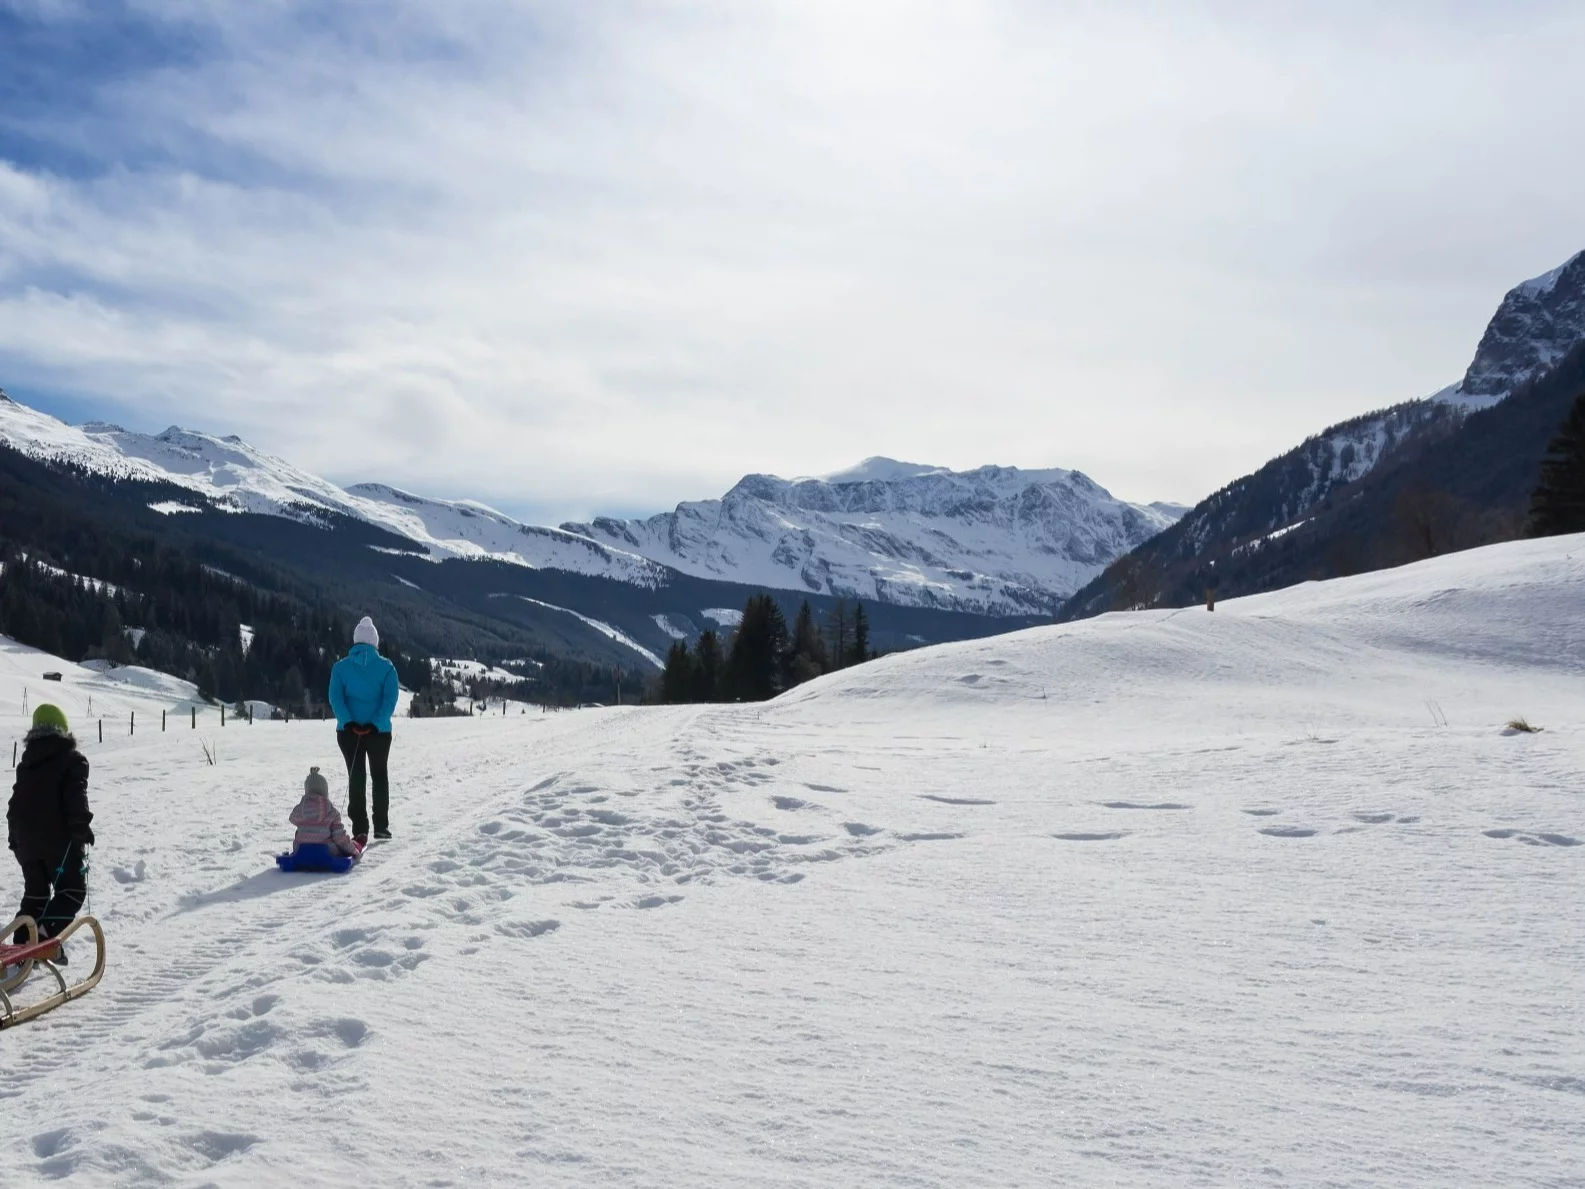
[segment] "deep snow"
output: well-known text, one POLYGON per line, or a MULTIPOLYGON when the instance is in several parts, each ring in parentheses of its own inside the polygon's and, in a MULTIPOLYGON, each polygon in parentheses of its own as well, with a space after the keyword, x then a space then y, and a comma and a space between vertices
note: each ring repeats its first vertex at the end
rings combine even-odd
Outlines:
MULTIPOLYGON (((111 944, 106 981, 86 999, 0 1037, 0 1165, 6 1185, 271 1185, 1579 1186, 1585 1164, 1585 910, 1579 897, 1585 852, 1585 632, 1579 627, 1585 537, 1498 546, 1393 571, 1182 611, 1134 613, 894 656, 808 685, 765 707, 640 708, 397 723, 394 840, 349 877, 284 878, 269 864, 307 765, 333 766, 334 744, 319 723, 228 725, 211 768, 190 729, 89 744, 99 837, 91 891, 111 944), (1521 713, 1544 733, 1503 735, 1521 713)), ((49 660, 13 649, 0 676, 1 722, 19 726, 21 684, 49 660)))

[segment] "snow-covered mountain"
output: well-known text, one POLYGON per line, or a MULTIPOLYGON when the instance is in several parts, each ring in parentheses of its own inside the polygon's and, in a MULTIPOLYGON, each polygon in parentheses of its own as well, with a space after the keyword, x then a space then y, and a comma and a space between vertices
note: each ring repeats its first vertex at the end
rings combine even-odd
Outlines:
POLYGON ((1518 531, 1544 448, 1577 394, 1585 340, 1585 256, 1583 251, 1549 272, 1510 288, 1489 323, 1463 380, 1424 399, 1412 400, 1334 425, 1209 496, 1160 536, 1079 592, 1061 612, 1068 619, 1125 607, 1176 605, 1202 598, 1206 586, 1217 585, 1224 595, 1251 593, 1310 578, 1400 563, 1406 549, 1446 550, 1506 539, 1518 531), (1417 518, 1434 529, 1431 538, 1411 528, 1417 518))
POLYGON ((1497 402, 1521 385, 1557 364, 1573 345, 1585 338, 1585 251, 1546 273, 1521 283, 1508 292, 1489 323, 1463 380, 1439 396, 1458 398, 1478 406, 1497 402))
POLYGON ((487 559, 653 586, 665 580, 665 566, 698 577, 751 585, 862 597, 906 606, 1006 615, 1048 612, 1104 565, 1176 520, 1180 506, 1124 504, 1079 472, 988 467, 967 473, 873 458, 844 474, 792 481, 749 475, 722 499, 683 504, 675 512, 641 521, 599 520, 556 528, 527 525, 479 502, 435 500, 376 482, 343 488, 243 442, 175 427, 153 436, 98 422, 76 428, 0 395, 0 440, 31 457, 116 478, 177 486, 192 496, 150 505, 166 515, 207 509, 285 517, 313 524, 344 516, 373 525, 414 543, 414 551, 433 558, 487 559))
POLYGON ((639 520, 603 518, 562 528, 697 576, 926 607, 994 614, 1023 614, 1049 611, 1115 559, 1172 524, 1183 511, 1173 504, 1139 505, 1119 500, 1080 472, 990 466, 967 472, 873 457, 849 470, 825 477, 788 480, 766 475, 748 475, 721 499, 680 503, 675 511, 639 520))
POLYGON ((175 427, 151 436, 100 422, 73 427, 0 394, 0 441, 31 457, 119 479, 171 484, 192 492, 192 500, 161 501, 153 510, 173 515, 207 509, 283 517, 314 523, 340 515, 369 523, 414 542, 415 550, 436 558, 495 559, 532 568, 557 569, 652 586, 661 580, 662 569, 650 561, 559 529, 524 525, 481 503, 427 499, 385 485, 369 484, 346 490, 253 447, 236 437, 221 438, 175 427))
MULTIPOLYGON (((1332 493, 1363 478, 1382 461, 1409 444, 1450 431, 1469 412, 1492 407, 1557 365, 1585 336, 1585 251, 1546 273, 1520 283, 1508 291, 1487 326, 1463 379, 1422 400, 1413 400, 1340 423, 1307 440, 1298 450, 1275 461, 1271 466, 1301 459, 1297 473, 1292 466, 1280 498, 1267 500, 1266 530, 1282 530, 1332 493)), ((1192 536, 1201 547, 1220 531, 1196 515, 1192 536)), ((1226 504, 1219 493, 1206 502, 1221 510, 1226 504)))
POLYGON ((1360 479, 1382 459, 1424 427, 1445 428, 1443 411, 1435 406, 1449 406, 1458 415, 1494 406, 1520 387, 1555 367, 1574 345, 1585 339, 1585 251, 1543 274, 1522 282, 1508 291, 1487 326, 1464 377, 1421 400, 1411 401, 1331 427, 1305 442, 1305 449, 1317 461, 1312 502, 1334 489, 1360 479))

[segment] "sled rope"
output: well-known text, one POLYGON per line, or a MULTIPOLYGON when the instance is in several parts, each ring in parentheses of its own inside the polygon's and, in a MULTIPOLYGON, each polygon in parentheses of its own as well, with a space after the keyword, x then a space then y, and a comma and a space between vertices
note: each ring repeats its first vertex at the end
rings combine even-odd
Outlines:
MULTIPOLYGON (((89 866, 87 856, 87 848, 84 844, 81 871, 84 881, 82 904, 72 916, 65 918, 68 922, 78 916, 89 914, 91 893, 88 884, 89 866)), ((53 886, 58 887, 71 855, 73 843, 69 842, 55 871, 53 886)), ((53 916, 44 916, 39 919, 38 923, 41 928, 46 926, 49 921, 60 919, 60 913, 53 916)))

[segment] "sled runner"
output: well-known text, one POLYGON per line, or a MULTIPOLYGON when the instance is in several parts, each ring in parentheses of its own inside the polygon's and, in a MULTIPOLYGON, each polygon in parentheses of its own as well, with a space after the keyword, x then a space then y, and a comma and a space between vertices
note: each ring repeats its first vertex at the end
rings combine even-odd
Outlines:
POLYGON ((101 927, 93 916, 77 917, 58 937, 40 940, 36 923, 31 917, 21 916, 6 927, 3 936, 11 937, 20 929, 31 939, 24 944, 0 944, 0 968, 16 968, 0 981, 0 1030, 28 1021, 88 992, 100 982, 105 969, 105 938, 101 927), (92 932, 96 948, 96 957, 92 971, 83 981, 69 986, 57 962, 62 944, 84 926, 92 932), (41 966, 55 979, 57 990, 39 1002, 20 1007, 12 1001, 11 994, 26 982, 37 964, 41 966))
POLYGON ((277 855, 275 861, 282 872, 321 872, 346 873, 357 863, 355 857, 334 853, 328 845, 316 843, 304 843, 294 851, 277 855))

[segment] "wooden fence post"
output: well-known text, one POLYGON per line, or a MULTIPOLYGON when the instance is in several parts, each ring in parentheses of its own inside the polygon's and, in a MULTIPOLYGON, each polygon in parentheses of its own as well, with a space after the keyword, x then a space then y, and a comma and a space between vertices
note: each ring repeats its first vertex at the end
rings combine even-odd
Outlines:
POLYGON ((196 705, 191 707, 191 729, 196 729, 196 705))
POLYGON ((161 718, 161 726, 162 734, 166 729, 166 724, 167 710, 162 709, 161 718))
POLYGON ((103 726, 102 717, 98 721, 98 740, 101 744, 103 741, 103 726))
POLYGON ((129 736, 135 736, 135 711, 129 711, 129 736))
POLYGON ((221 704, 220 711, 221 718, 220 720, 220 724, 223 728, 226 724, 226 716, 224 703, 221 704))

